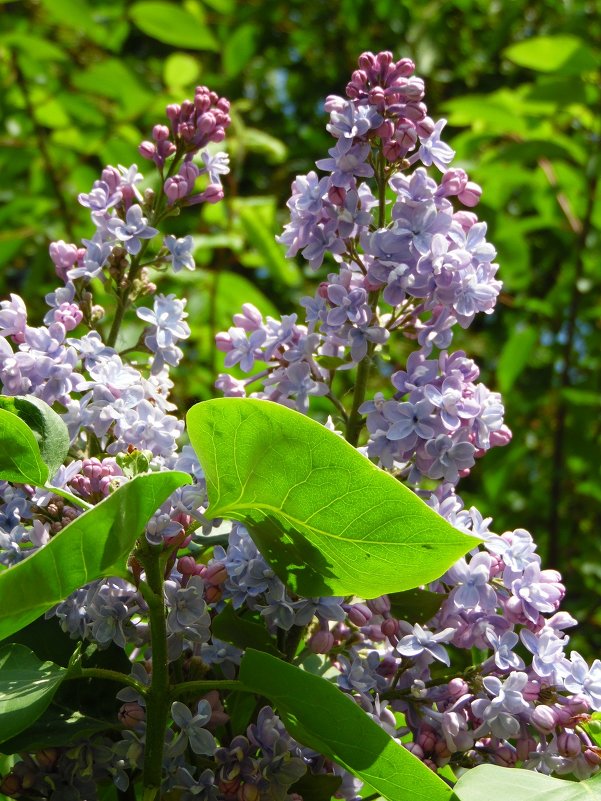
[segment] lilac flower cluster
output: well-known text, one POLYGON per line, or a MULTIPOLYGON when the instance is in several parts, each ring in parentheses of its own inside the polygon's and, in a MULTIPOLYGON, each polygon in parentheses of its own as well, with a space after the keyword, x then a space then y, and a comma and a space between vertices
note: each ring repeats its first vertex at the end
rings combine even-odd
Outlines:
POLYGON ((455 153, 439 138, 445 121, 435 124, 427 115, 423 81, 413 76, 414 65, 406 58, 395 63, 390 53, 364 54, 347 88, 347 99, 329 96, 325 105, 331 116, 327 129, 337 141, 328 158, 315 162, 319 169, 330 173, 320 179, 315 171, 295 179, 288 205, 292 216, 279 241, 287 245, 290 258, 300 251, 311 269, 319 269, 328 253, 339 266, 320 284, 314 297, 301 300, 306 310, 306 326, 297 324, 296 316, 264 320, 249 303, 234 318, 234 327, 217 335, 217 347, 226 353, 225 366, 251 373, 257 360, 267 367, 246 380, 220 375, 216 386, 230 396, 246 395, 248 385, 261 380, 263 388, 251 394, 308 411, 310 396, 326 395, 335 402, 332 386, 336 372, 344 372, 375 356, 394 331, 416 341, 419 348, 412 353, 406 371, 398 370, 392 378, 395 399, 387 400, 381 395, 361 405, 358 412, 368 415, 368 454, 385 467, 402 471, 414 485, 425 477, 456 483, 490 447, 507 443, 511 434, 504 424, 501 397, 476 382, 479 369, 461 352, 448 352, 455 323, 467 328, 478 312, 491 313, 500 289, 494 248, 485 241, 486 227, 473 213, 454 209, 451 196, 470 206, 476 205, 481 191, 460 168, 448 168, 455 153), (440 185, 425 170, 433 164, 444 173, 440 185), (389 209, 385 191, 395 194, 389 209), (443 352, 437 359, 430 358, 435 347, 443 352))
POLYGON ((559 608, 565 590, 556 571, 542 569, 531 535, 522 528, 499 536, 489 530, 490 520, 482 520, 476 509, 465 510, 450 483, 439 488, 428 502, 457 527, 485 539, 484 547, 459 560, 439 580, 423 590, 439 595, 438 611, 428 620, 417 623, 394 616, 395 597, 384 597, 346 607, 354 641, 346 657, 332 657, 340 672, 339 683, 376 721, 434 770, 448 764, 463 768, 487 762, 508 766, 522 765, 548 774, 573 775, 582 780, 599 770, 601 754, 584 727, 591 710, 601 710, 601 663, 597 659, 590 667, 575 650, 567 655, 569 636, 564 632, 577 622, 559 608), (473 666, 460 652, 478 649, 483 662, 473 666), (403 716, 404 724, 399 727, 392 712, 403 716), (444 673, 437 665, 449 668, 444 673))
MULTIPOLYGON (((601 661, 590 665, 567 645, 574 620, 559 608, 565 591, 557 571, 543 569, 530 533, 522 529, 497 535, 476 508, 465 509, 454 487, 489 448, 509 442, 501 397, 478 382, 479 368, 461 351, 450 352, 454 324, 467 328, 478 312, 491 313, 500 289, 494 248, 485 241, 486 227, 472 212, 454 208, 451 197, 471 209, 482 193, 460 168, 450 168, 454 153, 440 138, 445 123, 428 118, 422 83, 409 60, 364 53, 347 89, 347 98, 329 97, 326 102, 334 145, 315 166, 328 175, 297 176, 288 205, 292 219, 279 240, 317 271, 327 258, 333 269, 311 297, 303 298, 304 324, 293 314, 274 320, 245 303, 228 331, 216 336, 227 366, 247 376, 220 375, 216 385, 228 396, 267 398, 308 413, 313 395, 333 404, 332 428, 345 424, 347 439, 357 445, 364 426, 362 452, 415 487, 429 505, 458 529, 474 536, 474 550, 421 592, 430 613, 408 612, 402 598, 304 598, 292 593, 275 574, 242 524, 206 520, 207 496, 203 473, 191 447, 177 443, 184 428, 170 399, 170 369, 182 359, 181 342, 190 335, 184 300, 157 293, 146 268, 170 263, 174 271, 194 269, 193 238, 169 236, 152 252, 160 221, 183 205, 221 200, 228 156, 206 148, 223 140, 230 104, 202 86, 193 100, 167 107, 168 125, 156 125, 139 152, 159 168, 159 192, 144 191, 137 167, 108 167, 79 202, 89 209, 95 232, 83 245, 53 242, 49 253, 63 285, 48 295, 44 326, 30 327, 24 302, 16 294, 0 304, 0 382, 3 395, 33 394, 59 410, 71 436, 70 460, 43 489, 0 481, 0 569, 8 569, 45 544, 82 512, 67 498, 98 504, 117 486, 148 470, 175 469, 189 473, 194 483, 179 489, 152 515, 140 547, 161 555, 161 601, 171 683, 201 678, 236 679, 243 650, 215 635, 213 620, 223 612, 261 623, 283 657, 300 662, 318 657, 335 681, 375 722, 434 771, 444 766, 460 770, 486 762, 584 778, 599 770, 601 754, 586 731, 591 710, 601 711, 601 661), (404 365, 391 374, 392 391, 367 398, 368 377, 390 336, 402 336, 416 346, 404 365), (103 281, 116 306, 113 325, 103 334, 104 309, 93 302, 97 280, 103 281), (144 325, 136 342, 120 343, 120 319, 130 308, 144 325), (347 411, 336 390, 356 371, 352 410, 347 411), (443 173, 439 184, 427 172, 432 165, 443 173), (209 180, 201 192, 195 184, 203 174, 209 180)), ((108 577, 78 589, 48 613, 71 638, 126 651, 131 662, 130 684, 119 692, 115 714, 120 730, 24 756, 0 783, 4 795, 95 801, 103 782, 125 792, 142 770, 147 742, 147 688, 153 676, 145 566, 133 558, 131 582, 108 577)), ((269 706, 232 732, 229 699, 213 690, 193 703, 173 701, 165 734, 161 791, 191 801, 303 801, 293 787, 301 778, 329 772, 340 777, 336 798, 358 801, 362 782, 293 740, 269 706)))

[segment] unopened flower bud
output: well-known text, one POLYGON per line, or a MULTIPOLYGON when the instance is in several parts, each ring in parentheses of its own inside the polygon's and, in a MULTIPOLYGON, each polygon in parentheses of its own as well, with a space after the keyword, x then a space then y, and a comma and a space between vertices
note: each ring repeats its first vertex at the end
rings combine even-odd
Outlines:
POLYGON ((328 630, 320 629, 313 634, 309 640, 308 645, 313 652, 319 654, 324 654, 329 652, 333 648, 335 641, 333 634, 328 630))
POLYGON ((118 717, 123 726, 127 728, 134 728, 144 721, 146 715, 145 710, 138 702, 129 702, 122 705, 118 713, 118 717))
POLYGON ((573 758, 577 757, 582 752, 582 742, 576 733, 563 731, 557 736, 557 743, 558 751, 561 755, 573 758))
POLYGON ((378 614, 385 615, 389 613, 391 608, 390 601, 387 595, 381 596, 367 601, 367 606, 371 609, 373 613, 378 614))
POLYGON ((544 705, 538 705, 532 713, 531 722, 536 728, 543 733, 551 733, 557 725, 558 721, 556 711, 551 707, 544 705))
POLYGON ((372 617, 372 612, 366 604, 358 603, 348 607, 347 615, 350 622, 357 627, 362 627, 368 624, 372 617))
POLYGON ((458 199, 465 205, 469 207, 474 207, 479 203, 482 193, 482 188, 476 183, 469 181, 466 185, 464 190, 458 194, 458 199))

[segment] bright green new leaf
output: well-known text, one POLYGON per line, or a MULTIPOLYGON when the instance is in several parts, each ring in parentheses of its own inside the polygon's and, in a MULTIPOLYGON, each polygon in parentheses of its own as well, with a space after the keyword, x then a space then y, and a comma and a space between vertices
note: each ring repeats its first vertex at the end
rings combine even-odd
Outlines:
POLYGON ((276 228, 273 199, 269 198, 251 199, 238 199, 236 207, 241 225, 249 244, 256 250, 259 257, 258 265, 265 267, 276 282, 281 285, 293 287, 299 285, 301 276, 297 266, 294 261, 286 258, 283 250, 275 241, 276 228))
POLYGON ((63 463, 68 453, 70 443, 70 439, 67 427, 60 416, 45 402, 34 396, 0 396, 0 408, 15 414, 26 423, 33 433, 38 445, 41 457, 48 469, 51 478, 63 463))
POLYGON ((594 69, 596 65, 596 60, 590 51, 578 37, 568 35, 534 37, 512 45, 504 51, 504 55, 511 61, 519 66, 525 67, 542 72, 554 72, 563 69, 574 60, 576 61, 574 71, 578 72, 582 69, 594 69))
POLYGON ((178 3, 166 2, 162 0, 142 0, 133 4, 129 10, 129 15, 134 24, 147 35, 161 42, 181 48, 218 51, 219 46, 215 38, 202 21, 184 8, 178 3))
POLYGON ((515 328, 503 347, 497 365, 497 375, 499 387, 502 393, 507 393, 527 365, 530 356, 539 336, 537 331, 532 325, 521 328, 515 328))
POLYGON ((10 644, 0 648, 0 743, 5 742, 27 728, 43 714, 67 673, 66 669, 50 662, 41 662, 32 651, 21 645, 10 644))
POLYGON ((397 480, 374 465, 340 437, 304 415, 272 402, 250 399, 228 398, 207 401, 194 406, 187 415, 189 436, 204 469, 210 503, 209 515, 242 521, 274 570, 294 591, 307 597, 356 594, 368 598, 415 587, 439 577, 453 562, 477 544, 475 539, 455 529, 397 480))
POLYGON ((223 64, 227 77, 233 77, 241 72, 255 53, 258 33, 258 29, 256 25, 250 24, 244 24, 234 30, 227 39, 223 49, 223 64))
POLYGON ((0 408, 0 479, 20 483, 27 483, 36 486, 44 486, 49 474, 48 468, 41 457, 39 447, 34 435, 26 423, 21 420, 17 415, 4 409, 0 408))
POLYGON ((178 91, 196 81, 200 73, 200 65, 198 57, 192 56, 186 53, 174 52, 165 61, 163 69, 163 74, 164 80, 167 86, 178 91))
POLYGON ((94 580, 107 576, 131 577, 127 569, 127 557, 151 516, 174 490, 191 480, 185 473, 167 471, 138 476, 122 486, 97 505, 77 518, 31 556, 12 567, 0 572, 0 640, 18 631, 78 588, 94 580))
POLYGON ((487 801, 498 798, 506 798, 512 801, 601 801, 601 783, 597 777, 581 782, 568 781, 554 778, 525 769, 511 769, 490 765, 482 765, 465 772, 455 786, 452 801, 487 801))
POLYGON ((242 660, 239 678, 249 688, 272 701, 289 732, 301 743, 330 758, 370 785, 389 801, 449 801, 452 790, 427 767, 368 717, 353 700, 328 681, 261 652, 248 649, 242 660))

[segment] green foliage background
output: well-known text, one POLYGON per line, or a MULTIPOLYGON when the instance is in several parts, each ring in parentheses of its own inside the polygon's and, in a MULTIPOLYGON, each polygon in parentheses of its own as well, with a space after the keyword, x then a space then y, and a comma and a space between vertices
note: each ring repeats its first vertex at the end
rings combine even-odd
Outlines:
MULTIPOLYGON (((135 148, 163 118, 165 104, 190 96, 196 83, 204 83, 233 100, 233 124, 228 146, 233 161, 224 203, 172 220, 172 233, 196 235, 198 272, 163 280, 160 289, 186 295, 192 330, 185 377, 174 390, 182 409, 213 394, 212 384, 222 358, 212 347, 213 333, 229 326, 232 314, 247 300, 267 313, 292 312, 306 282, 302 265, 287 261, 273 239, 283 223, 290 184, 296 174, 309 171, 330 145, 321 106, 328 93, 341 93, 361 51, 387 49, 416 60, 418 74, 426 78, 429 113, 449 118, 448 134, 461 164, 485 189, 478 215, 489 223, 489 238, 498 248, 504 291, 494 316, 476 322, 456 343, 479 361, 485 384, 504 393, 507 421, 515 434, 511 446, 491 452, 460 487, 461 496, 495 518, 495 531, 527 527, 539 542, 545 566, 561 569, 569 589, 567 607, 583 624, 572 641, 589 658, 601 652, 601 473, 598 461, 601 426, 600 173, 600 19, 594 0, 544 2, 473 0, 414 2, 407 0, 343 0, 326 4, 292 0, 189 0, 184 2, 103 0, 0 0, 0 290, 25 296, 35 325, 41 321, 44 293, 56 284, 46 248, 55 238, 77 242, 91 233, 86 210, 76 204, 77 192, 88 191, 104 164, 143 164, 135 148)), ((390 370, 407 355, 392 348, 390 370)))

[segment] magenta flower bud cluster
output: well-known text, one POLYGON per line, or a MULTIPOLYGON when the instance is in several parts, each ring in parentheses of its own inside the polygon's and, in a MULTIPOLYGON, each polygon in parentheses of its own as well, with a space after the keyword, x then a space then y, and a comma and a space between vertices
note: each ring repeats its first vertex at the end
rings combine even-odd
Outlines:
POLYGON ((230 105, 228 100, 219 96, 204 86, 197 86, 193 100, 186 100, 181 104, 171 104, 165 109, 170 125, 155 125, 152 132, 153 141, 144 141, 139 148, 140 153, 145 159, 153 160, 159 169, 163 168, 166 160, 178 150, 190 157, 205 147, 211 142, 220 143, 225 137, 225 132, 231 121, 229 114, 230 105))

